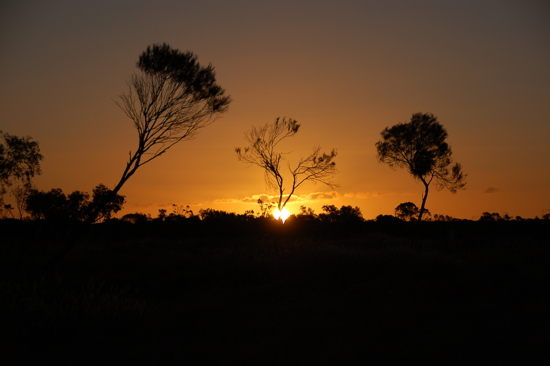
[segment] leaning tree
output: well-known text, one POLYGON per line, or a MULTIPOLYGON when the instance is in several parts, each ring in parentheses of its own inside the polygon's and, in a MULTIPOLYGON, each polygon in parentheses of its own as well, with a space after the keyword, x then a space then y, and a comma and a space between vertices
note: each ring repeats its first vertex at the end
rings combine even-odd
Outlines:
POLYGON ((277 146, 283 139, 294 136, 298 131, 300 126, 295 119, 278 118, 272 123, 268 123, 261 127, 252 127, 245 135, 245 139, 250 145, 243 149, 239 148, 235 149, 239 159, 244 162, 258 166, 263 169, 267 186, 276 190, 279 196, 277 206, 279 210, 283 209, 294 193, 297 188, 307 181, 323 183, 333 189, 338 186, 331 180, 337 171, 334 160, 338 152, 334 149, 329 153, 321 153, 320 147, 314 147, 310 155, 300 158, 295 167, 291 167, 289 162, 287 166, 290 174, 290 183, 286 186, 281 163, 287 153, 276 151, 277 146), (289 188, 288 195, 283 199, 286 188, 289 188))
MULTIPOLYGON (((85 207, 90 207, 85 216, 85 223, 92 223, 102 216, 105 208, 118 208, 118 204, 123 202, 123 197, 117 194, 128 179, 143 165, 162 155, 178 142, 191 139, 203 128, 209 125, 227 111, 231 100, 216 82, 213 65, 203 66, 198 63, 197 58, 192 52, 182 52, 164 43, 149 46, 139 57, 137 64, 139 71, 131 75, 128 80, 128 90, 120 95, 116 103, 132 121, 137 132, 138 138, 136 150, 129 152, 129 159, 118 183, 113 190, 105 190, 98 186, 99 193, 96 205, 95 198, 85 207)), ((73 248, 77 240, 71 240, 44 268, 51 268, 73 248)))
POLYGON ((382 139, 376 143, 377 157, 380 162, 385 163, 392 167, 398 167, 407 169, 414 179, 420 180, 424 186, 421 205, 417 220, 421 222, 425 207, 426 200, 428 196, 430 184, 435 181, 437 190, 446 189, 455 194, 458 189, 464 189, 466 184, 465 179, 467 175, 463 173, 460 163, 453 163, 451 147, 445 142, 448 135, 445 129, 433 114, 414 113, 409 123, 399 123, 391 127, 386 127, 381 133, 382 139))
POLYGON ((201 66, 197 61, 197 57, 191 52, 182 52, 164 43, 150 46, 140 55, 137 65, 140 71, 131 75, 128 81, 128 91, 121 94, 117 104, 133 122, 138 134, 138 142, 135 151, 129 153, 129 159, 119 182, 112 191, 117 193, 138 168, 163 154, 171 147, 179 142, 193 138, 199 130, 207 126, 228 110, 231 99, 216 82, 213 65, 201 66))

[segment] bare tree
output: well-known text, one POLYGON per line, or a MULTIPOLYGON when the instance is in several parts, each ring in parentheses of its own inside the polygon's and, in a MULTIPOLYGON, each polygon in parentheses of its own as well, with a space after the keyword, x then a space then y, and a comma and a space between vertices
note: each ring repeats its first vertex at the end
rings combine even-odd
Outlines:
POLYGON ((277 118, 274 123, 268 123, 262 127, 254 127, 249 131, 245 133, 245 139, 250 145, 243 149, 239 148, 235 149, 240 161, 256 165, 263 169, 267 186, 278 191, 279 197, 277 207, 281 210, 291 198, 297 188, 306 181, 323 183, 333 189, 338 186, 331 180, 336 172, 334 159, 338 153, 334 148, 329 154, 321 153, 320 147, 315 147, 310 155, 300 158, 295 168, 287 164, 291 177, 290 190, 283 203, 285 188, 285 179, 282 173, 281 163, 287 153, 279 152, 275 150, 277 146, 283 139, 294 136, 298 131, 300 126, 295 119, 277 118))
POLYGON ((199 64, 195 55, 190 52, 181 52, 166 44, 149 46, 140 56, 137 65, 141 72, 131 75, 128 82, 129 90, 121 95, 117 104, 133 122, 138 134, 138 145, 135 151, 129 153, 129 160, 119 182, 113 190, 116 194, 128 179, 135 173, 138 168, 163 154, 171 147, 181 141, 193 138, 200 129, 207 126, 227 111, 231 100, 229 96, 224 95, 225 91, 216 84, 214 69, 211 65, 204 67, 199 64))
POLYGON ((429 191, 429 187, 432 181, 436 181, 436 189, 440 190, 445 188, 454 194, 459 189, 464 189, 466 184, 465 179, 467 175, 463 173, 461 164, 452 162, 452 152, 450 147, 445 141, 448 135, 445 129, 433 114, 414 113, 409 123, 401 123, 385 129, 381 132, 382 140, 376 143, 377 155, 379 161, 387 164, 391 167, 397 167, 406 168, 413 177, 421 181, 425 187, 417 221, 421 221, 425 211, 425 204, 429 191))

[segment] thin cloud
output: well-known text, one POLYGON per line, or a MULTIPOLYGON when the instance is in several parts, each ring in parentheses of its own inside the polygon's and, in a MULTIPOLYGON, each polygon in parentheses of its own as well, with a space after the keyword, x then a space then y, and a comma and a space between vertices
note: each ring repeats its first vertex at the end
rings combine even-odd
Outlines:
MULTIPOLYGON (((316 192, 305 195, 293 195, 289 201, 290 202, 305 202, 321 200, 331 200, 340 198, 340 194, 334 190, 330 192, 316 192)), ((216 199, 212 202, 217 203, 252 203, 256 204, 259 198, 265 203, 272 202, 277 202, 280 196, 276 195, 272 195, 262 194, 260 195, 254 195, 250 197, 246 197, 241 199, 228 198, 230 199, 216 199)), ((288 195, 284 195, 283 197, 285 200, 288 195)))
POLYGON ((344 197, 347 198, 363 199, 372 198, 379 198, 384 196, 395 195, 395 193, 393 192, 384 192, 374 191, 372 192, 349 192, 344 194, 344 197))
POLYGON ((194 202, 178 203, 172 202, 168 203, 164 202, 166 203, 134 203, 128 204, 125 206, 130 207, 136 209, 152 209, 150 208, 157 209, 171 207, 175 204, 178 206, 201 206, 204 204, 201 202, 194 202))
POLYGON ((305 196, 299 196, 303 201, 320 200, 329 200, 341 198, 339 193, 335 191, 330 191, 332 192, 319 192, 311 193, 305 196))
POLYGON ((487 193, 489 194, 498 192, 502 190, 500 187, 488 186, 484 191, 483 189, 482 193, 487 193))

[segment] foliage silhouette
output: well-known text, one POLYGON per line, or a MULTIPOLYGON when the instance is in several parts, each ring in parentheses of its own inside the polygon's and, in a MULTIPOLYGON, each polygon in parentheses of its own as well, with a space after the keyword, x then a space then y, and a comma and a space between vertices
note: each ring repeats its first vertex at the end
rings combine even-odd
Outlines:
POLYGON ((464 189, 466 184, 465 179, 467 175, 463 173, 460 162, 452 165, 452 152, 450 147, 445 141, 448 135, 445 129, 433 114, 414 113, 409 123, 399 123, 391 127, 387 127, 381 132, 382 140, 376 143, 377 155, 379 162, 385 163, 392 167, 406 168, 413 177, 421 181, 424 186, 422 201, 417 221, 422 221, 430 185, 435 179, 436 189, 440 190, 445 188, 454 194, 459 189, 464 189))
MULTIPOLYGON (((402 203, 395 208, 395 216, 400 219, 404 221, 417 221, 418 219, 420 210, 418 208, 414 203, 410 202, 402 203)), ((431 215, 430 211, 426 208, 424 208, 424 214, 425 220, 431 220, 431 215)))
POLYGON ((266 202, 264 203, 262 199, 258 199, 257 204, 258 202, 259 207, 259 211, 257 215, 259 217, 268 218, 272 216, 272 212, 275 206, 275 203, 271 202, 266 202))
POLYGON ((355 207, 343 205, 340 209, 333 205, 324 205, 321 209, 325 212, 320 214, 319 213, 318 218, 323 222, 335 222, 346 223, 363 222, 364 220, 361 211, 359 207, 355 207))
POLYGON ((5 208, 10 209, 12 207, 6 207, 3 198, 7 188, 12 186, 16 182, 20 182, 22 186, 12 192, 17 199, 17 204, 20 208, 21 200, 16 197, 23 197, 25 192, 31 187, 32 178, 36 175, 41 174, 40 161, 43 160, 38 143, 30 137, 19 137, 0 131, 0 137, 5 143, 0 142, 0 214, 5 208))
POLYGON ((410 202, 406 202, 398 205, 395 209, 395 216, 400 219, 406 221, 413 221, 417 220, 419 214, 419 210, 418 208, 414 203, 410 202))
POLYGON ((461 219, 458 219, 448 215, 440 214, 435 214, 433 218, 434 221, 461 221, 461 219))
MULTIPOLYGON (((140 72, 132 74, 128 81, 128 91, 121 94, 119 100, 115 102, 133 122, 138 134, 138 142, 136 150, 129 153, 129 159, 120 179, 112 191, 103 186, 98 196, 83 214, 87 224, 109 217, 109 212, 115 212, 119 209, 117 205, 124 203, 118 193, 129 178, 136 172, 138 168, 163 154, 170 148, 179 142, 193 138, 200 130, 213 122, 228 110, 231 99, 220 86, 216 84, 214 69, 211 65, 204 67, 199 64, 195 55, 190 52, 182 52, 164 43, 149 46, 139 57, 137 64, 140 72)), ((45 266, 52 269, 76 244, 76 237, 69 240, 59 254, 45 266)))
POLYGON ((316 215, 313 209, 309 207, 306 207, 302 205, 301 207, 300 205, 300 212, 295 216, 310 220, 313 220, 318 218, 318 217, 317 213, 316 215))
POLYGON ((235 149, 240 161, 259 166, 264 172, 267 186, 278 191, 279 197, 277 207, 281 211, 293 195, 296 189, 306 181, 323 183, 333 189, 338 186, 331 180, 336 173, 334 158, 338 155, 334 148, 329 154, 319 152, 321 147, 315 147, 310 155, 299 160, 295 168, 291 168, 289 163, 288 168, 292 178, 289 192, 284 202, 285 182, 282 172, 281 162, 287 153, 274 151, 278 145, 284 138, 293 137, 299 130, 300 126, 295 119, 278 118, 272 123, 268 123, 261 127, 252 127, 250 131, 245 133, 245 139, 250 145, 243 149, 239 148, 235 149))
POLYGON ((512 219, 508 214, 503 215, 502 217, 499 213, 495 213, 483 212, 479 219, 479 221, 508 221, 512 219))
POLYGON ((216 82, 213 65, 201 66, 192 52, 182 52, 164 43, 150 46, 140 55, 137 66, 141 71, 130 76, 128 83, 129 90, 121 95, 116 103, 133 122, 138 134, 138 145, 135 151, 129 153, 129 160, 119 182, 112 191, 117 193, 138 168, 163 154, 171 147, 181 141, 193 138, 201 128, 206 127, 227 111, 231 100, 216 82))
POLYGON ((29 213, 32 219, 40 219, 60 221, 65 221, 98 222, 110 218, 112 214, 121 210, 125 197, 114 193, 101 183, 93 190, 93 194, 91 200, 89 194, 85 192, 75 191, 67 196, 63 193, 61 189, 53 189, 48 192, 35 190, 31 190, 26 200, 26 209, 29 213))

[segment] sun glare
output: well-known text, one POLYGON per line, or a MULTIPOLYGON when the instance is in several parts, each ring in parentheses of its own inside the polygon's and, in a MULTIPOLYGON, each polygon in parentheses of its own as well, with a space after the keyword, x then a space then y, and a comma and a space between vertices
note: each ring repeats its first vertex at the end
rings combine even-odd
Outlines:
POLYGON ((281 218, 283 224, 290 215, 290 213, 286 208, 284 206, 282 210, 279 210, 279 208, 276 208, 273 214, 273 215, 276 220, 280 220, 278 219, 281 218))

